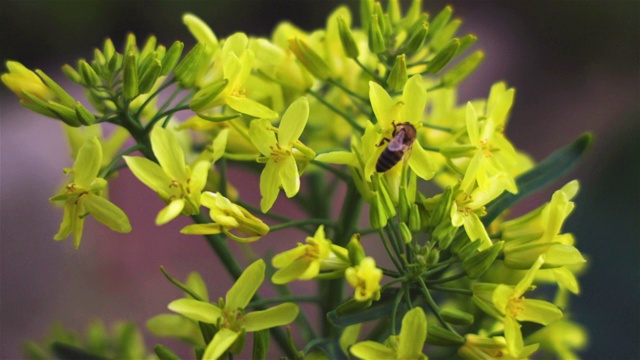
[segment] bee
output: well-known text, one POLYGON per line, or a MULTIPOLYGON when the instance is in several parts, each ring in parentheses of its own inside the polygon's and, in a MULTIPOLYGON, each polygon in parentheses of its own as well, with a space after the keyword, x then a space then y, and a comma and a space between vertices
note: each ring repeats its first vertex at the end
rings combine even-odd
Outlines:
POLYGON ((392 123, 395 127, 392 134, 392 139, 383 138, 381 142, 378 146, 381 146, 385 141, 389 142, 388 146, 383 151, 377 161, 376 166, 376 171, 380 173, 387 171, 397 164, 411 148, 416 138, 416 128, 411 123, 407 122, 396 124, 392 123))

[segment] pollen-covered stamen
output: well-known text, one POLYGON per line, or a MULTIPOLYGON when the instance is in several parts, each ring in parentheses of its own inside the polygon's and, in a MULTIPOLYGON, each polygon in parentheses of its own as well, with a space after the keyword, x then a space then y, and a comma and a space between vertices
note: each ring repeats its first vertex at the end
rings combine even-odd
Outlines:
POLYGON ((235 97, 245 98, 246 96, 245 91, 244 89, 240 87, 240 84, 236 84, 231 92, 231 95, 235 97))
POLYGON ((281 159, 285 157, 291 156, 291 150, 283 147, 278 143, 274 145, 270 146, 271 153, 270 154, 276 163, 281 159))
POLYGON ((70 195, 76 192, 77 190, 77 186, 75 183, 71 183, 67 185, 66 184, 65 190, 66 188, 66 194, 70 195))
POLYGON ((484 156, 489 157, 493 157, 492 148, 491 150, 490 144, 488 139, 484 138, 479 141, 479 147, 482 152, 483 152, 484 156))
POLYGON ((514 297, 510 299, 507 305, 506 311, 506 315, 508 315, 512 317, 517 317, 521 312, 525 310, 524 304, 523 303, 525 299, 524 296, 520 298, 517 298, 514 297))

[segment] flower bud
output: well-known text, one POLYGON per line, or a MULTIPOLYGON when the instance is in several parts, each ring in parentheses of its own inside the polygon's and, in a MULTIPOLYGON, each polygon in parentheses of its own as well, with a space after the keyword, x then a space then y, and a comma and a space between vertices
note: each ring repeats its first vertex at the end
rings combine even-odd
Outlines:
POLYGON ((102 85, 102 81, 99 76, 91 66, 91 65, 84 60, 79 60, 79 66, 80 74, 82 78, 82 81, 86 87, 90 88, 94 88, 102 85))
POLYGON ((427 336, 426 343, 429 344, 443 346, 458 346, 463 345, 465 341, 463 337, 444 328, 438 325, 434 324, 428 324, 427 331, 427 336))
POLYGON ((426 262, 427 266, 435 266, 439 261, 439 253, 440 253, 439 249, 435 248, 430 250, 428 254, 427 253, 426 262))
POLYGON ((461 259, 466 260, 474 254, 478 249, 482 243, 481 241, 469 241, 459 248, 457 252, 455 252, 457 256, 461 259))
POLYGON ((400 233, 401 237, 405 244, 406 244, 410 243, 412 239, 412 235, 411 231, 405 222, 400 222, 399 225, 400 233))
POLYGON ((462 53, 463 52, 472 45, 478 40, 477 36, 476 36, 472 34, 468 34, 459 39, 460 41, 460 46, 458 50, 458 54, 462 53))
POLYGON ((139 94, 139 90, 137 61, 137 57, 135 53, 129 52, 125 57, 124 61, 123 76, 123 94, 125 99, 130 100, 134 98, 139 94))
POLYGON ((410 211, 412 204, 408 201, 407 190, 405 186, 401 186, 399 192, 398 207, 399 213, 399 217, 400 221, 407 222, 409 221, 410 211))
POLYGON ((13 92, 24 101, 29 101, 29 97, 25 96, 25 92, 40 100, 46 101, 55 98, 55 93, 44 83, 42 79, 37 76, 34 72, 26 68, 25 66, 18 62, 12 61, 7 61, 6 65, 9 73, 2 74, 1 79, 4 84, 13 92))
POLYGON ((361 0, 360 3, 360 17, 362 24, 362 29, 366 31, 369 29, 370 23, 373 13, 373 7, 374 1, 372 0, 361 0))
POLYGON ((75 107, 75 109, 76 115, 81 124, 86 126, 91 125, 95 123, 95 116, 79 102, 76 102, 75 107))
POLYGON ((331 75, 331 71, 328 65, 324 61, 306 42, 301 39, 296 37, 296 38, 289 40, 290 48, 305 68, 315 77, 320 80, 327 80, 331 75))
POLYGON ((82 125, 76 114, 76 110, 61 104, 50 100, 47 104, 48 109, 55 114, 55 117, 61 120, 66 124, 73 127, 78 127, 82 125))
POLYGON ((409 229, 414 232, 417 232, 421 230, 421 228, 422 224, 420 211, 418 205, 414 203, 410 208, 408 226, 409 224, 409 229))
POLYGON ((158 344, 154 346, 154 352, 159 359, 162 360, 178 360, 181 358, 173 352, 168 348, 160 344, 158 344))
POLYGON ((441 195, 435 208, 429 220, 429 226, 434 228, 441 224, 445 220, 449 218, 452 201, 453 194, 453 190, 449 185, 441 195))
POLYGON ((196 112, 202 111, 210 108, 216 105, 214 102, 226 87, 228 84, 228 79, 225 79, 209 84, 198 91, 194 96, 189 105, 192 110, 196 112))
POLYGON ((445 26, 449 21, 453 12, 452 6, 446 6, 440 13, 434 17, 430 24, 430 34, 429 36, 433 39, 445 26))
POLYGON ((370 26, 368 33, 368 42, 369 48, 373 53, 378 54, 384 52, 386 49, 385 39, 381 29, 380 22, 377 14, 372 15, 370 26))
POLYGON ((352 266, 358 265, 365 257, 365 252, 360 242, 360 234, 356 233, 351 237, 350 241, 347 246, 349 257, 350 262, 352 266))
POLYGON ((160 74, 162 66, 161 61, 157 59, 153 59, 149 65, 145 69, 142 73, 140 77, 139 86, 139 93, 144 94, 148 93, 154 86, 160 74))
POLYGON ((387 218, 383 208, 383 206, 377 192, 373 192, 373 200, 370 205, 369 214, 369 219, 371 226, 375 229, 381 229, 386 226, 387 222, 387 218))
MULTIPOLYGON (((470 279, 476 279, 482 275, 495 261, 497 257, 502 249, 504 242, 505 241, 501 241, 494 244, 490 247, 467 258, 463 262, 462 266, 465 271, 470 279)), ((473 243, 479 243, 478 241, 473 243)))
POLYGON ((359 56, 359 50, 351 30, 342 17, 338 17, 338 26, 340 39, 345 53, 347 57, 355 59, 359 56))
POLYGON ((65 64, 62 68, 63 73, 67 76, 68 79, 77 84, 83 85, 82 84, 82 78, 80 74, 73 67, 68 64, 65 64))
POLYGON ((435 241, 437 241, 440 249, 447 249, 451 244, 458 228, 453 226, 450 221, 446 222, 443 221, 434 229, 432 235, 435 241))
POLYGON ((403 89, 406 82, 408 78, 407 73, 407 68, 406 64, 405 53, 397 56, 393 66, 387 78, 387 83, 391 89, 395 90, 399 90, 403 89))
POLYGON ((415 52, 421 49, 426 39, 429 32, 429 24, 427 21, 423 21, 419 26, 419 27, 412 32, 406 44, 405 52, 415 52))
POLYGON ((193 88, 201 76, 204 66, 208 65, 208 60, 206 56, 206 47, 203 43, 199 43, 192 48, 178 64, 175 68, 174 73, 176 78, 183 87, 188 88, 193 88))
POLYGON ((184 47, 184 43, 180 42, 181 41, 176 41, 167 51, 162 59, 162 68, 159 76, 165 76, 169 74, 174 68, 177 64, 183 51, 184 47))
POLYGON ((440 310, 440 315, 445 322, 456 325, 469 325, 473 324, 474 320, 474 316, 471 314, 456 308, 448 308, 440 310))
POLYGON ((436 74, 450 62, 456 54, 461 43, 458 38, 453 39, 431 59, 428 64, 426 70, 427 73, 436 74))
POLYGON ((461 82, 475 70, 484 58, 484 52, 478 50, 463 60, 454 67, 445 73, 442 78, 442 83, 444 87, 450 88, 455 86, 461 82))
POLYGON ((106 38, 103 47, 102 53, 103 53, 108 62, 116 52, 114 44, 110 38, 106 38))

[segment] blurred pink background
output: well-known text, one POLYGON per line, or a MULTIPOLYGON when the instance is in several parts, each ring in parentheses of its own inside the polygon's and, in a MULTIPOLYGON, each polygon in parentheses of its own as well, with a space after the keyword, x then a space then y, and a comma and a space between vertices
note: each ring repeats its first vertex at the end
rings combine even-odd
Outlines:
MULTIPOLYGON (((459 102, 487 95, 492 82, 503 80, 516 88, 516 100, 507 132, 513 143, 539 161, 586 131, 594 132, 596 142, 584 162, 568 175, 519 207, 524 211, 546 201, 554 190, 573 178, 581 179, 582 187, 576 209, 565 230, 577 234, 579 248, 593 261, 588 274, 582 280, 583 294, 573 301, 572 318, 586 325, 592 332, 592 345, 584 354, 586 358, 639 358, 638 346, 619 339, 638 339, 640 326, 638 286, 639 165, 639 53, 638 2, 557 2, 453 1, 454 15, 464 19, 461 35, 471 31, 480 37, 475 47, 485 49, 486 59, 477 72, 463 84, 459 102)), ((162 265, 177 279, 184 279, 191 270, 200 272, 209 285, 212 298, 223 297, 231 278, 219 267, 204 239, 179 234, 179 229, 190 222, 185 217, 158 228, 152 223, 163 202, 125 170, 110 186, 110 198, 128 214, 134 230, 129 234, 115 234, 91 219, 87 221, 81 248, 74 251, 72 240, 53 242, 63 212, 48 202, 63 180, 62 169, 72 164, 60 124, 22 109, 15 96, 0 86, 0 359, 21 358, 21 344, 28 339, 40 339, 47 333, 52 321, 59 320, 70 329, 83 330, 92 317, 104 318, 108 324, 117 319, 133 319, 144 329, 145 320, 166 310, 166 304, 182 293, 166 281, 158 269, 162 265)), ((325 18, 338 2, 289 1, 253 1, 234 2, 92 2, 91 6, 83 2, 5 2, 0 14, 2 61, 17 60, 32 68, 39 68, 80 94, 61 74, 60 65, 86 56, 109 35, 120 46, 126 31, 133 30, 141 41, 153 32, 164 45, 179 39, 188 43, 192 40, 180 22, 181 14, 189 10, 206 20, 221 38, 237 31, 266 36, 276 23, 287 18, 308 31, 324 25, 325 18)), ((276 232, 258 241, 255 252, 282 250, 305 238, 294 232, 276 232)), ((242 196, 257 204, 258 188, 244 176, 236 176, 242 196)), ((426 10, 435 14, 446 2, 426 3, 426 10)), ((177 344, 144 334, 150 347, 156 343, 177 344)), ((281 195, 275 208, 292 208, 281 195)), ((230 243, 236 254, 243 254, 236 244, 230 243)), ((354 12, 358 4, 348 2, 354 12)))

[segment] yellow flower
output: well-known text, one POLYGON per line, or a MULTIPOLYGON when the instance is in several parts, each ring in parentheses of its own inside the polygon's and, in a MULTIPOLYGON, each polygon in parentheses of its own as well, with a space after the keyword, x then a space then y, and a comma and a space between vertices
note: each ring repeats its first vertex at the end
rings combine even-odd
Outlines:
POLYGON ((383 275, 382 271, 376 267, 375 259, 371 257, 366 257, 359 263, 361 264, 348 268, 345 272, 345 276, 347 280, 355 289, 354 296, 355 300, 360 301, 366 301, 370 299, 377 300, 380 298, 380 281, 383 275))

